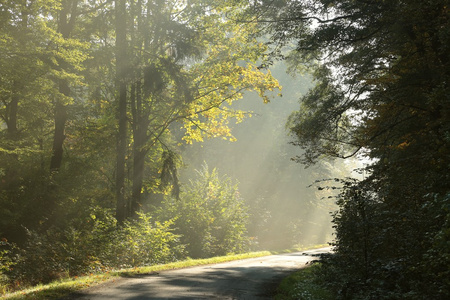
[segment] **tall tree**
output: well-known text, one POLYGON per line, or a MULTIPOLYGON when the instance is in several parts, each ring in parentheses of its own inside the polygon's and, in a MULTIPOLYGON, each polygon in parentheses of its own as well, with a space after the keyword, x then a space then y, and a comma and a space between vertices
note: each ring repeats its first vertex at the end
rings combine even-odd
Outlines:
MULTIPOLYGON (((263 54, 265 47, 260 43, 248 43, 255 26, 240 27, 223 17, 227 14, 231 14, 237 9, 226 3, 215 3, 199 1, 192 1, 188 4, 181 1, 137 1, 131 3, 127 17, 130 21, 125 25, 119 17, 115 17, 122 30, 128 27, 128 35, 117 33, 117 49, 124 46, 119 43, 119 38, 130 43, 130 63, 125 77, 118 71, 121 80, 116 83, 124 85, 123 98, 126 102, 119 109, 125 119, 126 109, 129 107, 132 149, 130 169, 132 170, 130 199, 118 198, 120 210, 125 211, 124 217, 133 216, 141 209, 146 174, 161 172, 160 168, 165 169, 163 179, 173 178, 174 182, 161 182, 161 186, 167 184, 176 187, 175 165, 173 159, 174 148, 170 141, 170 126, 177 122, 185 128, 184 138, 188 141, 201 140, 205 135, 231 137, 227 123, 229 118, 243 119, 244 114, 226 106, 242 97, 242 90, 256 90, 266 100, 265 92, 277 88, 278 84, 270 74, 256 68, 256 60, 263 54), (150 160, 159 161, 149 165, 150 160)), ((122 184, 117 183, 116 189, 125 191, 124 176, 118 166, 117 175, 122 184)), ((126 127, 123 118, 119 126, 119 131, 126 127)), ((124 157, 126 149, 121 148, 119 156, 124 157)), ((117 67, 121 63, 117 55, 117 67)), ((123 166, 123 161, 118 158, 118 162, 123 166)))
POLYGON ((63 39, 57 28, 58 4, 53 1, 8 1, 2 4, 0 37, 0 63, 2 67, 0 73, 2 83, 0 89, 2 105, 0 110, 6 130, 1 129, 1 133, 4 138, 1 142, 2 170, 2 202, 5 209, 5 222, 8 222, 12 232, 22 231, 19 226, 33 226, 40 222, 51 214, 52 196, 43 197, 46 192, 49 159, 52 155, 49 145, 53 122, 49 114, 54 100, 60 98, 60 80, 64 78, 71 82, 75 81, 74 69, 80 68, 80 62, 86 57, 80 51, 82 44, 76 41, 63 39), (64 63, 68 69, 63 71, 59 68, 64 63))
POLYGON ((371 174, 361 182, 347 182, 339 204, 341 208, 335 217, 337 232, 336 248, 342 272, 349 274, 338 285, 348 287, 341 294, 354 299, 377 297, 399 298, 406 295, 443 299, 449 296, 447 274, 439 265, 448 263, 449 248, 439 242, 448 230, 448 201, 450 190, 448 172, 444 171, 449 165, 449 92, 447 84, 449 77, 449 37, 448 32, 450 12, 447 1, 342 1, 321 0, 304 2, 296 1, 271 1, 264 6, 255 3, 248 11, 259 12, 257 16, 272 35, 276 47, 294 41, 296 50, 288 57, 296 65, 313 58, 320 62, 314 72, 318 85, 302 98, 300 110, 292 115, 290 124, 295 143, 306 150, 299 160, 310 165, 324 156, 345 157, 364 154, 373 160, 368 170, 371 174), (430 257, 439 262, 429 270, 424 265, 430 266, 430 257), (347 260, 349 253, 358 253, 357 257, 347 260))
MULTIPOLYGON (((60 77, 58 84, 59 93, 61 94, 61 99, 56 100, 54 111, 54 115, 55 125, 53 141, 51 162, 50 163, 50 169, 54 171, 59 170, 61 166, 63 155, 63 144, 65 137, 65 127, 67 119, 67 109, 66 104, 67 100, 70 96, 70 88, 68 80, 60 77)), ((71 1, 62 1, 62 6, 59 12, 58 21, 58 33, 60 33, 63 39, 69 39, 72 33, 78 14, 78 0, 71 1)), ((58 67, 64 72, 68 65, 62 61, 58 61, 58 67)))
POLYGON ((31 128, 38 127, 33 118, 29 118, 29 109, 34 108, 36 117, 46 116, 44 112, 48 104, 47 99, 42 102, 42 87, 48 87, 48 81, 38 78, 45 74, 45 68, 39 65, 39 57, 43 51, 40 40, 49 37, 40 28, 42 24, 42 19, 36 17, 40 9, 35 4, 22 1, 11 1, 2 4, 0 19, 0 97, 1 101, 0 108, 1 122, 0 137, 0 173, 1 177, 0 186, 2 192, 0 199, 2 208, 0 228, 3 234, 8 233, 15 236, 20 230, 20 223, 27 224, 35 222, 35 218, 30 215, 31 222, 26 222, 25 218, 19 213, 21 205, 28 204, 20 187, 23 183, 24 174, 25 170, 30 170, 30 166, 24 167, 31 162, 29 158, 33 156, 34 151, 38 150, 36 141, 43 136, 38 134, 39 129, 33 132, 31 128), (35 95, 34 99, 31 95, 35 95))
POLYGON ((116 75, 117 107, 118 128, 117 145, 116 178, 116 199, 117 203, 116 212, 116 217, 119 223, 122 223, 125 219, 127 215, 126 211, 125 192, 125 162, 127 138, 127 83, 126 79, 127 73, 127 50, 128 46, 126 29, 127 25, 126 0, 116 0, 115 3, 116 57, 116 75))

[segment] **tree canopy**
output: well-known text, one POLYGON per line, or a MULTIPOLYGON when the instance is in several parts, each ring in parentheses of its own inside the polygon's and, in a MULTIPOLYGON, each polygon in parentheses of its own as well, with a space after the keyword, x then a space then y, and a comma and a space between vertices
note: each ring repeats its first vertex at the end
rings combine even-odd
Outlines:
POLYGON ((305 0, 218 1, 214 0, 91 0, 2 0, 0 4, 0 196, 0 288, 13 282, 37 283, 54 279, 65 273, 75 275, 108 269, 170 261, 186 255, 204 256, 248 249, 247 220, 252 220, 234 182, 226 176, 219 177, 217 171, 204 169, 185 191, 180 189, 178 175, 183 145, 214 137, 235 141, 231 125, 242 121, 249 114, 233 105, 248 92, 255 92, 264 103, 281 87, 267 68, 276 59, 288 61, 291 72, 311 72, 315 85, 300 100, 300 108, 291 114, 287 123, 294 144, 302 148, 295 160, 309 166, 326 159, 358 157, 366 161, 363 179, 336 178, 342 191, 337 198, 338 209, 333 215, 336 232, 335 253, 325 260, 324 274, 339 299, 447 299, 450 294, 449 269, 450 183, 450 96, 448 84, 450 72, 450 8, 448 0, 305 0), (41 272, 29 266, 42 266, 41 272))
MULTIPOLYGON (((203 254, 187 252, 199 245, 174 233, 175 220, 182 214, 182 207, 167 213, 156 214, 164 196, 168 204, 173 200, 198 203, 202 191, 181 192, 177 170, 182 166, 181 151, 183 145, 216 137, 234 141, 230 124, 240 122, 250 114, 235 108, 233 103, 243 98, 244 92, 255 91, 265 104, 281 87, 270 71, 258 67, 267 47, 256 39, 257 24, 236 24, 232 17, 241 13, 241 2, 232 1, 92 0, 45 0, 19 1, 9 0, 0 2, 0 263, 0 289, 3 293, 14 282, 28 284, 49 281, 65 274, 72 276, 105 269, 156 263, 178 259, 187 255, 207 255, 247 250, 245 207, 238 196, 229 201, 238 191, 228 180, 221 181, 214 172, 207 178, 216 180, 214 187, 221 199, 218 209, 208 204, 204 209, 204 215, 219 221, 212 226, 217 244, 203 254), (233 213, 237 211, 243 220, 234 220, 233 213), (218 230, 222 226, 229 226, 224 232, 218 230), (229 190, 225 195, 220 194, 223 189, 229 190), (232 226, 225 223, 233 219, 232 226)), ((200 231, 190 235, 201 240, 200 231)))
POLYGON ((257 68, 257 61, 264 53, 266 47, 252 36, 256 29, 255 25, 241 26, 224 17, 236 13, 238 7, 235 3, 207 1, 106 1, 50 0, 46 1, 2 1, 0 23, 1 105, 0 112, 3 123, 1 130, 2 179, 3 227, 0 231, 4 234, 20 231, 21 225, 52 224, 63 218, 59 209, 65 201, 59 194, 63 191, 70 194, 67 184, 76 189, 80 188, 89 194, 88 189, 80 183, 90 176, 73 171, 83 166, 95 177, 100 175, 102 190, 115 193, 117 217, 122 222, 142 209, 141 196, 171 186, 177 195, 177 180, 174 160, 178 142, 202 141, 205 137, 221 137, 233 139, 228 123, 232 118, 241 121, 246 114, 231 107, 234 101, 241 99, 244 91, 255 89, 266 103, 269 98, 266 92, 279 89, 279 84, 268 71, 257 68), (34 213, 28 214, 21 207, 29 207, 34 213), (42 178, 38 185, 36 177, 42 178))
POLYGON ((336 236, 336 264, 347 276, 335 287, 342 286, 341 295, 354 299, 370 299, 384 297, 395 299, 405 296, 419 299, 424 296, 444 300, 449 294, 448 271, 438 266, 448 265, 449 248, 441 242, 448 234, 449 162, 449 70, 450 46, 448 1, 262 1, 248 7, 249 16, 255 16, 271 35, 274 55, 281 54, 292 63, 292 69, 308 68, 313 70, 317 84, 301 101, 300 110, 291 115, 289 122, 294 142, 306 151, 296 159, 309 165, 325 157, 349 157, 359 155, 367 159, 366 178, 361 181, 347 181, 338 203, 341 209, 335 214, 336 236))

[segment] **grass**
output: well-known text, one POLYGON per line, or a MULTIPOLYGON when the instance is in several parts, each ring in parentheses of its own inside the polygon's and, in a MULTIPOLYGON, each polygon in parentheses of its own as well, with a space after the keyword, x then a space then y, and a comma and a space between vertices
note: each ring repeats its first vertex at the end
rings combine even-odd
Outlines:
POLYGON ((263 251, 217 257, 205 259, 190 259, 161 265, 157 265, 116 271, 80 277, 64 279, 44 285, 39 285, 12 293, 2 295, 2 299, 14 300, 25 299, 53 299, 62 298, 82 289, 100 284, 109 281, 116 280, 121 277, 130 277, 142 274, 149 274, 160 271, 185 268, 195 266, 214 264, 236 260, 259 257, 277 254, 294 252, 323 247, 326 245, 319 245, 314 247, 289 249, 281 251, 263 251))
POLYGON ((277 295, 273 298, 276 300, 330 300, 334 299, 332 293, 320 282, 320 278, 318 277, 318 273, 321 267, 320 263, 316 263, 293 273, 289 276, 283 279, 277 290, 277 295))

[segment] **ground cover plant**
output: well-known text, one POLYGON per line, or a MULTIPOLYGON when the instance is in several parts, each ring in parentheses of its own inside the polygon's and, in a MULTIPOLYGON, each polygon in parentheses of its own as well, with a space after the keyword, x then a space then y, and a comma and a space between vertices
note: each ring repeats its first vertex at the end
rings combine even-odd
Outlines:
POLYGON ((316 262, 311 265, 297 271, 283 279, 277 289, 277 293, 274 298, 278 300, 321 300, 334 299, 332 292, 328 290, 325 283, 320 275, 320 271, 321 265, 316 262))

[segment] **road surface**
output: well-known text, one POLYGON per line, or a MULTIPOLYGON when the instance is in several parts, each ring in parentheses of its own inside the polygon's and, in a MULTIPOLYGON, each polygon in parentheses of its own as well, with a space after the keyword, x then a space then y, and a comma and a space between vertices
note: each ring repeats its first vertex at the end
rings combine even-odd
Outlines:
POLYGON ((320 249, 296 253, 284 254, 242 260, 212 265, 201 266, 182 269, 165 271, 155 274, 137 276, 132 278, 121 278, 115 281, 84 290, 72 295, 71 299, 88 300, 86 299, 99 300, 130 299, 134 300, 155 299, 222 299, 257 300, 270 299, 274 289, 283 277, 293 271, 302 267, 308 262, 318 258, 311 255, 330 251, 329 247, 320 249))

